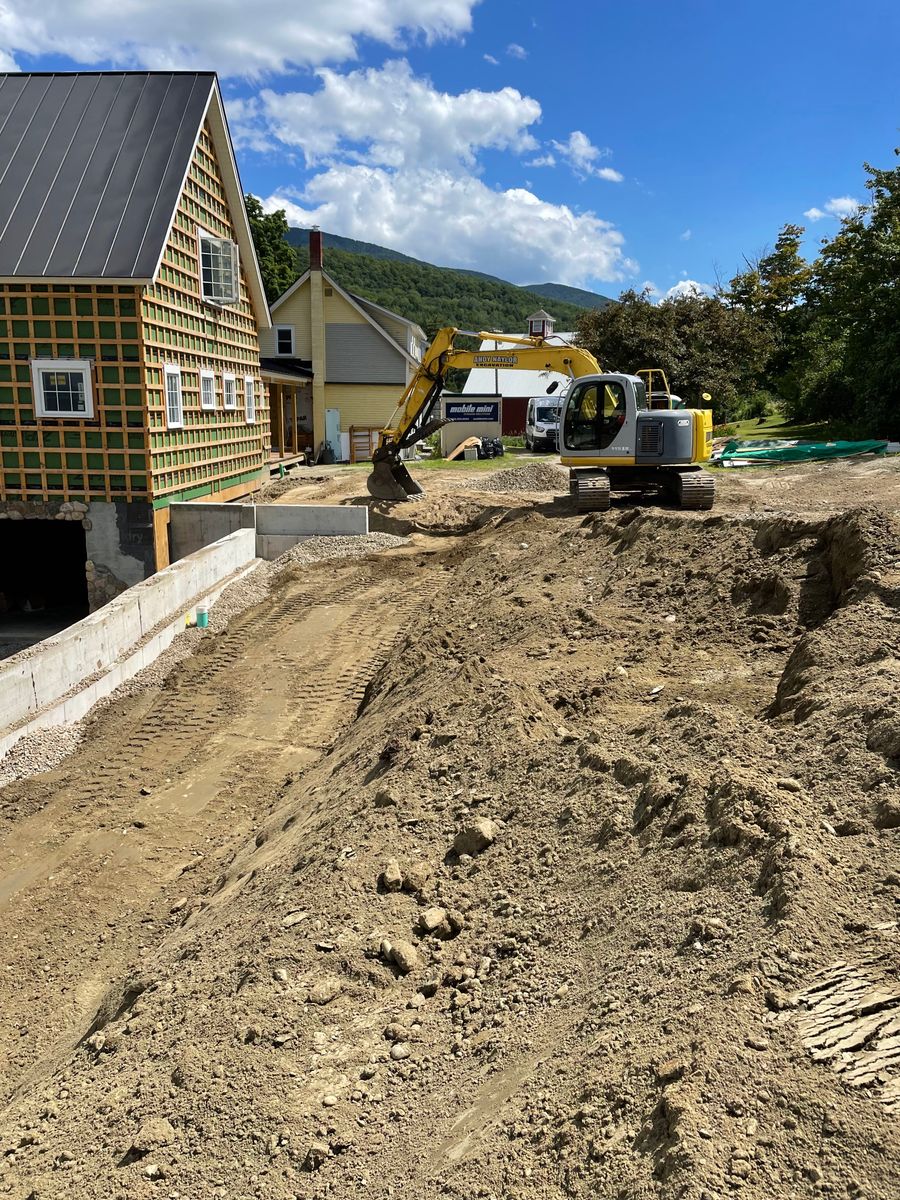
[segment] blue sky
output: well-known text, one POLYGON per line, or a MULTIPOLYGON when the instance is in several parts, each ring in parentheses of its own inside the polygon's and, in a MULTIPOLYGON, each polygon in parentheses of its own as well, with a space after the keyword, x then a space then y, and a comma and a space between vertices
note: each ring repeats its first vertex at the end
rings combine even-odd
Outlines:
POLYGON ((743 256, 760 253, 787 220, 808 226, 807 250, 837 230, 839 215, 865 196, 863 160, 889 166, 900 137, 900 4, 895 0, 616 0, 550 5, 528 0, 255 0, 132 0, 128 7, 115 0, 0 0, 0 65, 22 69, 89 67, 204 67, 220 71, 245 187, 301 223, 384 244, 440 264, 473 267, 524 283, 556 280, 610 293, 651 282, 658 293, 730 277, 743 256))

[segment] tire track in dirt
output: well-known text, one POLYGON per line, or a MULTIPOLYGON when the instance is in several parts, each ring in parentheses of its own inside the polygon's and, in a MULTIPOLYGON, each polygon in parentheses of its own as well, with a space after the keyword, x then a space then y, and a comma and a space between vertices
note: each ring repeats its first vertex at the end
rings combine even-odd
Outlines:
POLYGON ((426 604, 442 581, 440 569, 392 571, 384 561, 368 558, 290 577, 267 601, 237 618, 226 633, 211 639, 179 666, 156 695, 125 701, 101 716, 90 740, 46 779, 51 797, 41 811, 9 827, 0 841, 0 902, 4 971, 0 976, 0 1055, 6 1063, 0 1081, 5 1098, 25 1088, 82 1036, 113 983, 150 953, 184 906, 173 887, 192 895, 209 883, 202 868, 217 852, 242 842, 263 819, 285 775, 305 768, 328 748, 339 729, 354 719, 365 690, 414 611, 426 604), (201 868, 177 883, 185 867, 201 868))

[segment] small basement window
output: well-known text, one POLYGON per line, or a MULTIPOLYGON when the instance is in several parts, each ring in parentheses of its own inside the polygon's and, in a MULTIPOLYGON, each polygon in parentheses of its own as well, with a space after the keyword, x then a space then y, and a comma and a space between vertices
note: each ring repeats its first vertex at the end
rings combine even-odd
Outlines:
POLYGON ((239 304, 240 294, 239 250, 237 244, 228 239, 218 238, 206 233, 202 230, 198 230, 201 272, 201 293, 204 301, 219 306, 239 304))
POLYGON ((234 374, 226 373, 223 376, 223 407, 227 410, 233 410, 237 408, 236 395, 236 378, 234 374))
POLYGON ((215 380, 214 373, 209 370, 200 370, 201 399, 201 408, 205 410, 214 410, 216 406, 215 395, 215 380))
POLYGON ((166 415, 168 428, 181 428, 183 424, 183 413, 181 371, 179 366, 166 364, 164 368, 166 393, 166 415))
POLYGON ((276 326, 276 353, 280 356, 294 356, 294 326, 276 326))
POLYGON ((248 424, 255 423, 255 387, 253 377, 245 377, 244 382, 245 412, 245 419, 248 424))
POLYGON ((40 418, 60 418, 91 419, 94 415, 90 361, 73 359, 34 359, 31 364, 32 377, 36 416, 40 418))

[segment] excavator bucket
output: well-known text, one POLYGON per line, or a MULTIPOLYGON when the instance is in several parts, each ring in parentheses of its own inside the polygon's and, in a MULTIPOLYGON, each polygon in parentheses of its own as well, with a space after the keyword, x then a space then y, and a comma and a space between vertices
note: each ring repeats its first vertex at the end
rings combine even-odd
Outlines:
POLYGON ((448 422, 439 416, 426 422, 420 427, 410 431, 401 443, 387 443, 373 453, 373 469, 367 480, 367 489, 374 498, 386 501, 402 501, 424 494, 424 490, 413 478, 399 456, 401 446, 406 447, 422 440, 438 430, 448 422))
POLYGON ((402 461, 385 458, 374 462, 373 469, 367 480, 367 490, 373 498, 386 501, 404 501, 412 497, 423 494, 423 489, 417 484, 402 461))

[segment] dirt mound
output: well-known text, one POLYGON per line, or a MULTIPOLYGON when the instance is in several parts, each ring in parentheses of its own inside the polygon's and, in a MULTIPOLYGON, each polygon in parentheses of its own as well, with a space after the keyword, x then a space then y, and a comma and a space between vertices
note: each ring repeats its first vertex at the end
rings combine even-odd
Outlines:
POLYGON ((440 490, 432 491, 428 486, 429 480, 425 478, 426 493, 407 502, 396 503, 368 502, 371 529, 403 536, 415 533, 423 533, 435 536, 455 536, 471 533, 494 523, 508 512, 507 506, 501 503, 494 504, 464 493, 447 494, 440 490))
MULTIPOLYGON (((182 880, 74 1036, 36 1063, 28 1044, 46 1016, 52 986, 24 994, 14 1064, 17 1092, 0 1122, 0 1186, 14 1196, 353 1197, 484 1200, 705 1200, 835 1196, 895 1200, 900 1163, 892 1111, 898 1093, 897 810, 900 562, 894 520, 868 513, 832 518, 690 516, 623 509, 586 520, 519 511, 395 572, 367 561, 353 622, 395 611, 397 586, 411 575, 428 585, 405 610, 401 643, 364 685, 354 719, 320 757, 295 770, 255 775, 255 823, 182 880)), ((317 708, 299 676, 291 715, 298 738, 317 708)), ((211 642, 201 677, 235 670, 211 642)), ((354 586, 349 563, 335 596, 354 586)))
POLYGON ((467 486, 480 491, 504 493, 525 492, 529 493, 546 492, 557 492, 568 495, 569 485, 568 470, 556 463, 535 462, 520 466, 501 469, 471 477, 466 480, 467 486))

